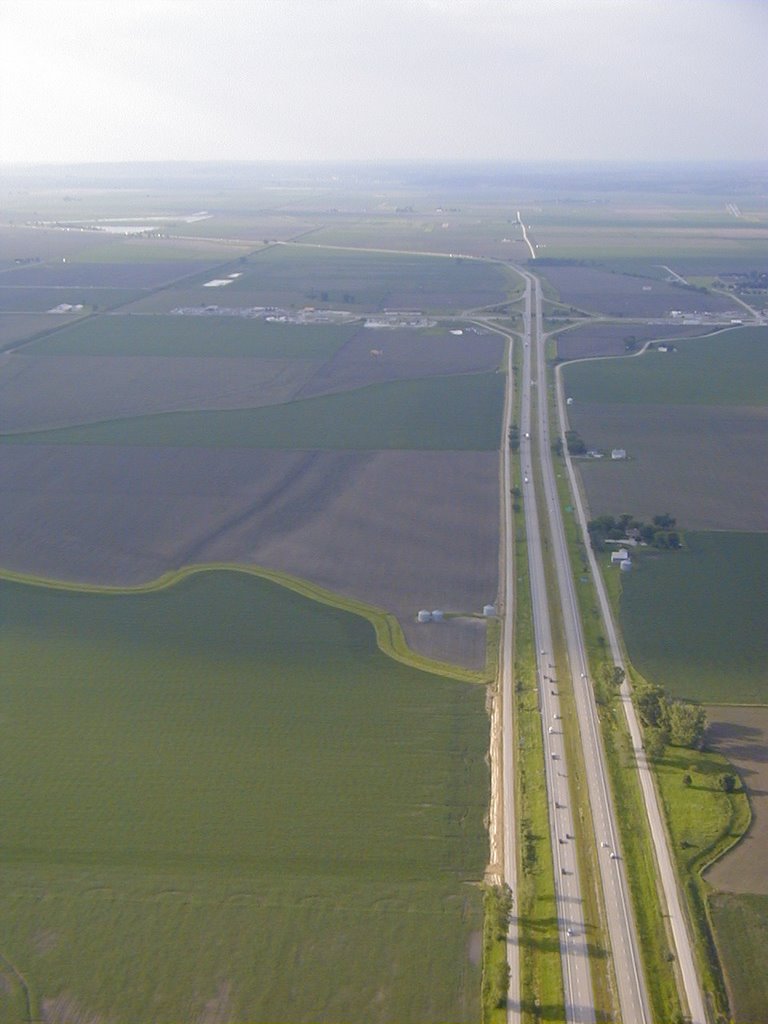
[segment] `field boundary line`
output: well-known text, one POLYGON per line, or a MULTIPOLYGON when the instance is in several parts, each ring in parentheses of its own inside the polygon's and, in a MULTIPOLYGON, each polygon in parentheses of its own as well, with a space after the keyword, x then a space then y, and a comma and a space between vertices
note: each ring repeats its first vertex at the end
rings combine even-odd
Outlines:
POLYGON ((312 600, 367 619, 374 628, 377 645, 384 654, 403 664, 435 675, 475 684, 485 684, 489 682, 487 671, 476 671, 418 654, 409 647, 399 621, 392 613, 324 588, 300 577, 261 566, 251 566, 235 563, 208 563, 189 565, 166 573, 145 583, 130 585, 93 584, 47 578, 0 568, 0 580, 50 589, 109 596, 136 595, 158 592, 169 588, 196 574, 212 572, 237 572, 261 578, 284 587, 312 600))

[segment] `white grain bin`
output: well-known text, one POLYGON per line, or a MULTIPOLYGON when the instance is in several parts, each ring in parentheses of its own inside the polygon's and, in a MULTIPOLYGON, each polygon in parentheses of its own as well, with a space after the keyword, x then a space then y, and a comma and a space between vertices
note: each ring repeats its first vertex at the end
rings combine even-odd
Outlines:
POLYGON ((431 621, 432 617, 432 613, 428 610, 423 609, 418 611, 417 618, 418 623, 426 623, 431 621))
POLYGON ((436 622, 442 622, 444 619, 444 612, 438 609, 434 609, 431 614, 432 620, 436 622))
POLYGON ((487 617, 491 617, 496 615, 496 609, 495 605, 491 604, 486 604, 483 608, 483 616, 487 617))
POLYGON ((632 568, 632 562, 630 558, 626 558, 620 562, 620 570, 623 572, 629 572, 632 568))

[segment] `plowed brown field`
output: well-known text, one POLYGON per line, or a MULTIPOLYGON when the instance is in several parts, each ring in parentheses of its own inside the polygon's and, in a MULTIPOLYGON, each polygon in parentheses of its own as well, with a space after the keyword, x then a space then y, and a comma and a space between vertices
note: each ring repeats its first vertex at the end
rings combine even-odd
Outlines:
POLYGON ((251 563, 292 573, 397 614, 416 650, 473 667, 483 667, 485 633, 482 623, 460 619, 418 627, 410 625, 420 607, 475 613, 496 597, 498 560, 497 454, 464 452, 313 452, 228 449, 8 446, 0 449, 0 492, 5 516, 0 538, 0 566, 51 578, 109 584, 135 584, 188 564, 211 562, 251 563))

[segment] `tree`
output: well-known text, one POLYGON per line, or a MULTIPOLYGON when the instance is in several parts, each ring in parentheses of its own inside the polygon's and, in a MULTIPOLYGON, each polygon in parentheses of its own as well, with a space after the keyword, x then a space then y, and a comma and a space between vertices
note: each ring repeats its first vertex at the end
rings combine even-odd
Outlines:
POLYGON ((665 729, 651 728, 646 731, 644 744, 646 753, 651 760, 656 760, 662 757, 669 740, 669 734, 665 729))
POLYGON ((734 792, 736 785, 736 778, 731 774, 722 774, 719 780, 720 786, 724 792, 729 793, 734 792))
POLYGON ((707 726, 707 718, 705 709, 700 705, 679 700, 667 701, 667 718, 672 744, 700 750, 703 745, 707 726))
POLYGON ((685 773, 682 778, 682 782, 683 786, 688 787, 692 786, 692 778, 689 773, 685 773))
POLYGON ((670 530, 674 528, 676 524, 676 519, 667 512, 653 517, 653 523, 658 529, 665 530, 670 530))
POLYGON ((652 684, 647 684, 635 689, 635 701, 638 712, 644 725, 655 728, 666 725, 667 717, 666 701, 664 696, 664 692, 660 686, 652 684))

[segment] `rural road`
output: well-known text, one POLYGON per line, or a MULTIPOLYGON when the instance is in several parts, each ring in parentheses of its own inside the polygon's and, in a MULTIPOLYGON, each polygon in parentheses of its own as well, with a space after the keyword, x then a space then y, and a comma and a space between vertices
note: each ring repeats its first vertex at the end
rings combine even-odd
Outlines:
MULTIPOLYGON (((548 414, 545 345, 542 314, 542 297, 537 279, 521 270, 530 288, 533 302, 526 333, 531 340, 525 348, 534 369, 523 374, 523 405, 529 404, 531 387, 537 387, 542 400, 538 404, 534 428, 538 434, 538 450, 546 509, 549 515, 550 536, 560 598, 569 666, 581 739, 603 891, 608 932, 615 970, 622 1018, 627 1024, 649 1024, 651 1016, 643 974, 624 863, 621 857, 618 831, 604 758, 594 695, 588 676, 588 662, 551 453, 548 414)), ((525 470, 531 482, 532 453, 524 425, 521 452, 525 470)), ((533 599, 536 619, 548 614, 545 596, 533 599)), ((566 979, 574 958, 569 948, 564 959, 566 979)), ((571 1015, 579 1009, 578 1002, 567 1008, 569 1021, 587 1019, 571 1015)), ((534 485, 530 482, 524 492, 526 508, 530 505, 534 485)), ((551 814, 555 819, 563 813, 552 797, 551 814)), ((556 713, 553 706, 542 703, 542 717, 556 713)), ((543 692, 556 700, 557 686, 543 692)), ((543 636, 538 650, 551 651, 543 636)), ((553 847, 556 857, 562 848, 558 840, 553 847)), ((555 745, 552 750, 557 758, 561 756, 561 749, 555 745)), ((529 550, 533 552, 532 536, 529 528, 529 550)))
MULTIPOLYGON (((630 733, 656 857, 657 873, 663 891, 667 915, 688 1006, 688 1013, 692 1024, 706 1024, 707 1018, 702 990, 696 967, 685 913, 669 848, 666 829, 651 771, 643 747, 641 730, 627 682, 622 685, 621 698, 630 733)), ((614 662, 626 669, 615 623, 600 570, 589 541, 585 508, 571 458, 566 452, 565 457, 577 515, 588 555, 591 573, 596 585, 605 632, 614 662)), ((568 424, 561 372, 559 366, 556 372, 556 387, 559 422, 563 436, 568 424)))

